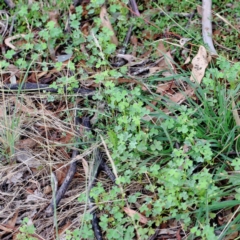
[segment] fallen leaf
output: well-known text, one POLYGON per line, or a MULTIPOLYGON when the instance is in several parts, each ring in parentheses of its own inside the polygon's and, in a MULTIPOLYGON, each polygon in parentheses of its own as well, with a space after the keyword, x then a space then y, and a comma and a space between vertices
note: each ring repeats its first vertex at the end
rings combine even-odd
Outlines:
POLYGON ((61 186, 67 175, 69 168, 69 166, 65 166, 62 164, 57 164, 55 165, 57 169, 56 170, 56 176, 58 184, 58 186, 61 186))
POLYGON ((182 240, 182 238, 180 234, 181 230, 179 229, 178 228, 176 235, 176 239, 178 240, 182 240))
POLYGON ((37 145, 37 141, 31 138, 28 138, 20 140, 16 143, 15 147, 18 148, 23 148, 21 149, 28 148, 32 148, 37 145))
POLYGON ((164 45, 163 41, 160 41, 158 45, 157 50, 155 54, 157 55, 155 56, 161 57, 167 53, 167 51, 164 45))
POLYGON ((189 87, 189 88, 184 91, 185 92, 180 92, 176 93, 170 97, 169 98, 172 102, 179 103, 183 101, 188 97, 193 95, 194 91, 193 89, 189 87))
POLYGON ((165 92, 166 94, 166 91, 170 89, 172 85, 172 81, 168 82, 163 84, 161 83, 158 84, 157 88, 156 93, 159 93, 163 95, 165 92))
POLYGON ((191 60, 192 59, 188 56, 184 63, 184 65, 188 64, 191 60))
MULTIPOLYGON (((25 34, 16 34, 18 35, 7 37, 9 38, 6 38, 4 42, 5 42, 6 46, 7 46, 12 49, 15 50, 17 50, 17 46, 16 48, 11 42, 12 41, 20 38, 24 38, 25 36, 25 34)), ((26 43, 26 41, 18 41, 18 43, 26 43)), ((17 44, 17 42, 13 43, 16 45, 20 45, 21 44, 17 44)))
POLYGON ((71 221, 68 220, 65 225, 58 229, 58 234, 59 236, 63 234, 71 225, 72 224, 71 221))
POLYGON ((14 229, 7 227, 6 227, 2 224, 0 224, 0 229, 5 232, 13 232, 14 229))
POLYGON ((54 22, 55 23, 55 27, 58 27, 59 25, 58 21, 59 19, 59 14, 57 10, 52 10, 54 11, 49 11, 49 20, 54 22))
POLYGON ((183 47, 187 42, 191 40, 190 38, 182 38, 179 40, 179 44, 183 47))
POLYGON ((34 194, 30 194, 28 195, 26 200, 24 201, 27 202, 31 202, 29 201, 33 202, 36 202, 40 200, 45 200, 43 201, 47 200, 44 198, 44 194, 40 191, 37 189, 34 191, 34 194))
POLYGON ((8 228, 14 229, 14 227, 15 227, 18 216, 18 211, 17 209, 13 216, 8 222, 5 226, 8 228))
POLYGON ((136 56, 137 51, 138 41, 137 37, 134 35, 132 35, 130 39, 131 44, 133 45, 132 54, 134 56, 136 56))
POLYGON ((205 73, 205 70, 208 65, 208 59, 207 52, 205 48, 206 47, 200 46, 197 55, 193 58, 192 63, 193 66, 190 79, 191 81, 195 82, 195 81, 199 83, 200 84, 205 73))
POLYGON ((44 187, 43 193, 45 194, 43 195, 47 195, 52 192, 52 189, 50 185, 46 185, 48 186, 44 187))
POLYGON ((118 46, 118 40, 115 34, 112 26, 110 21, 108 17, 108 13, 107 12, 106 7, 104 4, 101 8, 100 14, 100 18, 102 23, 102 26, 108 28, 111 32, 112 30, 113 35, 111 37, 111 42, 117 46, 118 46))
POLYGON ((73 133, 67 132, 65 136, 61 137, 59 140, 60 143, 66 144, 71 143, 74 136, 74 134, 73 133))
POLYGON ((131 63, 137 59, 136 57, 130 54, 117 54, 117 57, 122 58, 127 61, 129 62, 127 63, 131 63))
POLYGON ((89 169, 88 163, 83 157, 82 159, 82 163, 85 174, 86 177, 88 177, 89 169))
POLYGON ((142 224, 147 224, 148 220, 146 217, 134 210, 130 209, 126 207, 124 207, 124 211, 128 216, 133 217, 135 216, 133 215, 137 215, 139 218, 139 222, 144 223, 142 224))
POLYGON ((10 183, 14 183, 15 184, 19 182, 21 182, 22 184, 23 171, 18 171, 17 173, 13 173, 15 174, 11 176, 12 175, 8 176, 7 184, 8 183, 9 184, 10 183))
POLYGON ((203 10, 202 6, 198 5, 197 8, 197 13, 200 14, 198 15, 202 17, 202 14, 203 10))
POLYGON ((30 152, 23 150, 16 150, 15 156, 16 156, 17 161, 23 163, 29 167, 32 168, 38 168, 38 167, 42 166, 41 162, 34 157, 30 152))

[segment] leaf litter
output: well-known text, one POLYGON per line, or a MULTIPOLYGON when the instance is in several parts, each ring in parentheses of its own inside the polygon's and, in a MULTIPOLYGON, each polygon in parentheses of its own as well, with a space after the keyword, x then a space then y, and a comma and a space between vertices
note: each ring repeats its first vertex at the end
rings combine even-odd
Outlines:
MULTIPOLYGON (((44 239, 53 239, 54 233, 53 218, 45 218, 43 211, 48 205, 52 197, 51 177, 49 172, 54 172, 57 183, 60 187, 67 175, 70 158, 66 149, 78 135, 74 128, 73 120, 66 121, 70 117, 66 114, 67 110, 76 106, 68 101, 59 108, 46 101, 46 97, 41 97, 40 93, 27 95, 15 96, 4 93, 5 100, 9 108, 0 107, 0 118, 13 117, 20 119, 17 128, 22 130, 14 129, 18 134, 14 141, 15 154, 11 156, 11 164, 2 166, 0 173, 1 185, 4 190, 0 192, 0 197, 4 196, 3 205, 0 210, 4 213, 0 216, 1 236, 7 236, 18 228, 20 220, 27 215, 44 239), (15 158, 16 162, 12 163, 15 158)), ((169 50, 171 46, 179 47, 183 52, 191 39, 182 37, 178 40, 178 44, 164 40, 164 35, 159 42, 155 51, 151 49, 147 51, 143 50, 139 55, 137 49, 141 45, 139 39, 133 35, 130 42, 133 49, 131 53, 117 54, 117 56, 126 60, 127 76, 116 80, 120 84, 126 84, 133 87, 140 84, 143 90, 154 94, 151 105, 145 107, 154 112, 154 107, 159 108, 157 103, 165 97, 174 103, 181 105, 188 98, 194 97, 195 90, 187 83, 183 81, 179 85, 175 80, 175 75, 179 72, 174 59, 175 51, 169 50), (159 80, 151 91, 138 78, 146 79, 159 74, 172 79, 167 82, 159 80)), ((58 209, 58 217, 61 227, 58 232, 62 236, 70 227, 74 229, 81 225, 80 217, 85 207, 77 199, 80 192, 84 192, 89 169, 89 164, 82 155, 77 157, 82 160, 82 164, 75 175, 70 187, 58 209)), ((66 73, 73 54, 64 54, 48 45, 52 60, 63 63, 59 69, 54 67, 45 71, 39 69, 33 74, 27 76, 26 82, 41 82, 44 78, 55 79, 66 73)), ((200 84, 204 76, 210 60, 205 47, 200 46, 196 55, 188 55, 192 50, 187 50, 184 64, 191 68, 190 61, 192 57, 191 81, 200 84)), ((107 7, 103 5, 100 10, 100 18, 102 27, 108 29, 112 32, 111 41, 115 46, 119 46, 119 41, 113 25, 110 20, 107 7)), ((8 72, 3 72, 2 83, 21 83, 22 77, 16 65, 9 65, 8 72)), ((23 39, 26 34, 15 34, 14 36, 5 38, 5 47, 16 51, 27 42, 23 39)), ((171 236, 182 240, 178 223, 173 223, 174 230, 169 229, 170 224, 160 227, 158 235, 171 236)), ((89 23, 85 23, 81 28, 85 36, 91 36, 99 50, 101 58, 105 60, 101 46, 89 23)), ((137 216, 141 224, 147 224, 149 220, 145 215, 125 206, 123 210, 130 218, 137 216)), ((88 73, 89 79, 100 72, 96 69, 87 66, 84 60, 78 64, 88 73)), ((52 11, 47 14, 57 27, 61 20, 57 11, 52 11)), ((147 39, 154 41, 156 36, 150 31, 146 31, 142 42, 147 39)), ((101 86, 92 80, 88 80, 84 85, 90 88, 101 86)), ((92 55, 83 43, 80 48, 87 55, 92 55)), ((100 176, 100 181, 109 187, 109 183, 104 176, 100 176)), ((236 121, 239 125, 239 119, 235 110, 236 106, 233 101, 233 109, 236 121)), ((171 109, 160 106, 161 111, 171 114, 171 109)), ((145 120, 156 121, 153 117, 146 116, 145 120)), ((141 16, 145 15, 136 11, 134 15, 141 16)), ((61 101, 57 97, 56 104, 62 105, 61 101)), ((9 159, 5 159, 3 163, 7 163, 9 159)))

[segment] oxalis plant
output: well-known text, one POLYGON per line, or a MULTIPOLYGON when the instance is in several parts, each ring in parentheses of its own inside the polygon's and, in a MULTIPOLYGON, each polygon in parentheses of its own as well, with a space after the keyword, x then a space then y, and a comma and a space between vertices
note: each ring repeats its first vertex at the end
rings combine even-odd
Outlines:
MULTIPOLYGON (((234 133, 239 130, 235 127, 234 121, 229 103, 231 96, 226 102, 220 98, 225 96, 220 93, 225 89, 214 80, 212 73, 217 72, 212 68, 207 71, 203 86, 196 92, 204 105, 196 107, 191 100, 188 106, 178 106, 177 114, 163 118, 157 125, 152 125, 144 121, 144 116, 151 114, 145 107, 144 94, 137 86, 130 91, 120 86, 116 86, 112 81, 105 81, 105 88, 101 95, 95 97, 107 103, 106 113, 111 117, 100 119, 105 121, 105 126, 108 126, 106 142, 116 165, 119 177, 118 183, 127 188, 131 184, 142 184, 146 176, 149 180, 149 184, 144 184, 143 190, 149 193, 144 195, 142 191, 135 191, 127 196, 128 203, 135 205, 141 198, 141 205, 137 210, 150 220, 144 227, 136 216, 135 226, 131 224, 128 228, 122 228, 129 220, 123 211, 126 202, 121 200, 119 188, 115 186, 107 191, 100 182, 92 189, 91 194, 100 210, 105 212, 100 216, 100 226, 106 233, 107 239, 134 239, 136 230, 141 239, 147 239, 154 231, 155 227, 170 219, 178 220, 185 230, 190 229, 190 236, 200 236, 204 239, 218 239, 212 222, 217 213, 208 209, 207 205, 216 209, 224 193, 219 184, 220 179, 229 179, 222 167, 222 172, 214 170, 219 168, 215 160, 217 155, 228 146, 232 146, 234 138, 234 133), (216 107, 216 115, 208 120, 210 107, 214 113, 216 107), (212 123, 215 127, 219 120, 220 128, 212 128, 212 123), (222 135, 222 141, 215 141, 222 135), (231 138, 223 133, 231 133, 231 138), (227 105, 222 107, 223 102, 227 105)), ((234 65, 229 67, 222 72, 215 76, 219 78, 225 77, 230 74, 231 88, 225 95, 230 96, 239 86, 235 83, 238 69, 234 65)), ((239 157, 231 161, 231 167, 237 171, 239 167, 239 157)), ((236 183, 233 177, 229 180, 229 186, 234 186, 236 183)), ((239 191, 235 190, 235 198, 239 200, 239 191)), ((217 63, 221 66, 223 59, 217 63)), ((83 197, 78 199, 83 202, 83 197)), ((104 76, 109 76, 106 72, 104 76)))
MULTIPOLYGON (((100 225, 106 233, 107 239, 132 239, 135 234, 136 227, 141 239, 147 239, 149 235, 154 233, 154 226, 161 224, 168 219, 173 218, 180 221, 186 229, 192 224, 192 211, 196 210, 198 206, 211 203, 220 199, 218 196, 219 189, 215 184, 214 175, 204 166, 211 166, 213 154, 210 141, 198 138, 197 121, 194 117, 194 110, 185 106, 179 107, 179 114, 175 117, 169 117, 161 122, 161 126, 144 127, 143 117, 151 113, 146 108, 140 97, 143 93, 138 86, 130 91, 116 85, 111 81, 106 81, 103 93, 100 98, 106 100, 108 108, 107 111, 112 117, 107 119, 107 138, 106 142, 108 146, 117 168, 119 176, 118 182, 124 187, 126 187, 133 182, 140 184, 147 175, 151 184, 145 184, 144 190, 150 194, 145 195, 137 191, 127 197, 129 204, 135 204, 139 198, 142 198, 142 203, 139 209, 140 212, 150 219, 147 226, 142 226, 136 217, 135 227, 122 228, 126 223, 130 221, 123 212, 126 201, 119 200, 120 189, 115 186, 110 190, 106 191, 100 182, 92 189, 91 194, 100 210, 105 212, 100 218, 100 225), (179 143, 179 147, 171 147, 165 133, 166 132, 174 138, 179 143), (164 159, 161 153, 166 153, 164 159), (143 162, 148 158, 152 160, 143 162)), ((210 228, 205 233, 197 228, 193 228, 192 233, 196 235, 200 232, 202 236, 214 233, 208 222, 204 224, 210 228)), ((88 223, 81 230, 89 233, 90 229, 87 230, 88 223)), ((83 194, 79 199, 83 203, 85 198, 83 194)))

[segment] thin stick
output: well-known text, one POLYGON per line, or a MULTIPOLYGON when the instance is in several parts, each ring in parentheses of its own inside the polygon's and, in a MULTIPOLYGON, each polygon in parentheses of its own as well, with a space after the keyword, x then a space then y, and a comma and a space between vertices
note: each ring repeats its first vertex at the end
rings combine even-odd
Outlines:
MULTIPOLYGON (((76 172, 77 167, 76 160, 74 160, 79 153, 79 151, 77 150, 73 150, 72 155, 72 157, 73 161, 72 161, 69 169, 65 179, 61 186, 57 192, 55 199, 53 199, 51 203, 45 211, 48 216, 50 216, 53 214, 54 206, 58 206, 58 205, 66 192, 76 172)), ((76 121, 75 119, 76 125, 79 125, 79 119, 76 115, 76 121)))

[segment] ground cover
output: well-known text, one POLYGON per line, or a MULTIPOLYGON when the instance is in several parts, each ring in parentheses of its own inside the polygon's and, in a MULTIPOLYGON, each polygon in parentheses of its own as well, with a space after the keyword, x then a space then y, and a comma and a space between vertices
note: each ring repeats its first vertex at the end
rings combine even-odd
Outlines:
POLYGON ((206 17, 213 29, 212 38, 202 32, 206 11, 201 1, 112 1, 95 0, 89 1, 32 1, 20 0, 13 3, 7 0, 0 4, 1 89, 0 128, 0 239, 198 239, 238 239, 240 227, 239 203, 240 137, 240 73, 240 3, 233 1, 213 1, 211 10, 212 18, 206 17), (204 39, 213 43, 213 48, 204 39))

